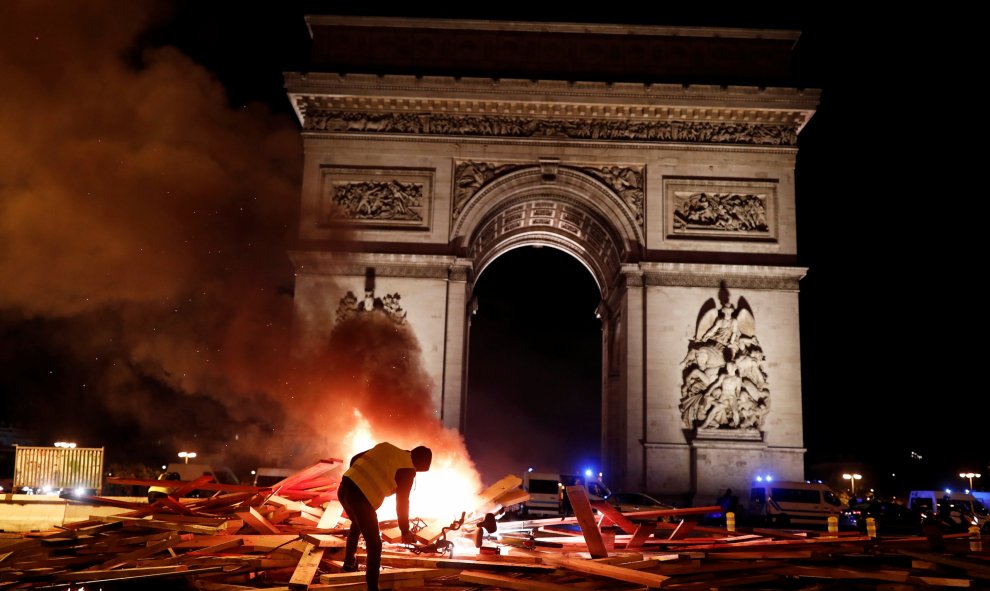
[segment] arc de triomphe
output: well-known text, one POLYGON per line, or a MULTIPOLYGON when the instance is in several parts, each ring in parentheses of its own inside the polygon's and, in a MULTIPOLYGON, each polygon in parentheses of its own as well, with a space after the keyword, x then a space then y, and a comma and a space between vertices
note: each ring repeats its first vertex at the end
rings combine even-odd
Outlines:
POLYGON ((501 253, 526 244, 555 247, 575 257, 592 273, 602 294, 603 463, 615 488, 712 497, 726 487, 744 490, 755 473, 773 473, 777 478, 803 479, 803 443, 797 286, 806 269, 796 267, 795 180, 796 136, 816 111, 818 92, 780 86, 688 84, 680 81, 726 71, 755 79, 762 67, 781 80, 794 32, 309 16, 314 48, 313 72, 286 74, 286 89, 301 121, 305 153, 299 248, 295 251, 297 324, 303 341, 327 338, 341 306, 377 305, 401 312, 420 341, 438 415, 448 427, 461 428, 466 389, 468 323, 474 282, 501 253), (346 254, 330 246, 344 230, 350 243, 346 254), (647 76, 676 79, 678 83, 643 83, 647 76), (479 75, 457 77, 445 67, 479 75))

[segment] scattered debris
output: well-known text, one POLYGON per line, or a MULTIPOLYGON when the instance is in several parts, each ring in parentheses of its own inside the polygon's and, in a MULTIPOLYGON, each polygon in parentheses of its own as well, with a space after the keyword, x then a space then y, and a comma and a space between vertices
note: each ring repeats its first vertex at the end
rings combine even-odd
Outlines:
MULTIPOLYGON (((403 545, 393 523, 382 523, 386 544, 380 581, 381 589, 507 589, 530 591, 661 589, 695 590, 728 589, 868 589, 906 591, 943 587, 990 589, 990 556, 968 533, 888 539, 843 533, 701 526, 694 519, 719 508, 715 507, 620 513, 605 505, 591 506, 583 487, 566 488, 576 517, 496 522, 493 516, 524 498, 518 477, 508 476, 480 493, 481 504, 450 525, 417 518, 419 545, 403 545)), ((134 588, 158 580, 206 591, 364 589, 364 572, 343 572, 342 556, 349 524, 335 497, 342 462, 325 459, 269 487, 176 482, 175 493, 195 489, 216 491, 210 498, 192 499, 170 496, 145 504, 89 497, 87 502, 112 504, 122 509, 121 514, 95 517, 36 534, 0 534, 0 589, 93 589, 134 588)), ((114 479, 119 484, 151 485, 157 481, 114 479)))

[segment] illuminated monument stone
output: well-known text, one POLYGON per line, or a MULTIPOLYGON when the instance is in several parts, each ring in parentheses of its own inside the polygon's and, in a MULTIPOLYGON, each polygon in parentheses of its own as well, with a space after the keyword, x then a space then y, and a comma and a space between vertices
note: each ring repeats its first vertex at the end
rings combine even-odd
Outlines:
POLYGON ((449 427, 460 428, 466 401, 467 344, 473 285, 489 263, 510 249, 529 244, 558 248, 583 262, 602 292, 603 461, 614 487, 710 499, 726 488, 745 489, 754 472, 772 472, 780 478, 803 479, 803 445, 797 286, 806 269, 796 267, 795 166, 798 133, 815 112, 818 92, 798 89, 792 80, 790 60, 796 32, 337 17, 309 17, 314 44, 311 72, 286 74, 286 89, 301 121, 305 152, 299 246, 292 254, 297 273, 295 296, 298 327, 303 345, 325 339, 339 318, 377 308, 415 330, 432 383, 435 414, 449 427))

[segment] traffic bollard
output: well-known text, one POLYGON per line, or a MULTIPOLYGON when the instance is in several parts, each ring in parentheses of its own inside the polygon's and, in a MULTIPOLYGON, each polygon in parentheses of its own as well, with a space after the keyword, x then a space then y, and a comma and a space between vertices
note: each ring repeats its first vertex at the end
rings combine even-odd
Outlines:
POLYGON ((734 512, 726 512, 726 528, 728 532, 736 532, 736 517, 734 512))
POLYGON ((828 516, 828 532, 831 537, 836 537, 838 533, 838 517, 834 516, 828 516))
POLYGON ((877 538, 877 529, 876 522, 875 518, 870 517, 866 519, 866 529, 868 537, 873 538, 873 539, 877 538))
POLYGON ((976 526, 969 527, 970 541, 970 552, 982 552, 983 548, 982 544, 982 540, 980 528, 976 526))

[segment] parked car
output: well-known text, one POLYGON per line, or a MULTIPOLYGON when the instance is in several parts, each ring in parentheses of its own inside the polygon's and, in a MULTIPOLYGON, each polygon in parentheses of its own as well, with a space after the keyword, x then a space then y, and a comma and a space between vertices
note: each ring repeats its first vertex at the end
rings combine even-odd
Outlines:
POLYGON ((901 504, 874 499, 870 499, 852 506, 840 513, 839 528, 866 532, 868 518, 874 518, 879 536, 889 533, 896 534, 920 534, 922 518, 920 514, 901 504))
POLYGON ((631 512, 674 509, 674 506, 662 502, 648 495, 641 493, 623 493, 614 493, 607 497, 606 501, 622 513, 631 512))

